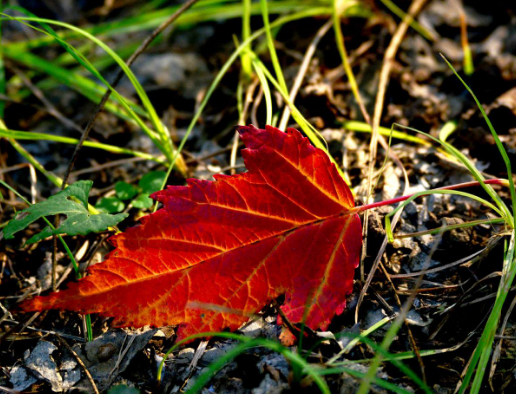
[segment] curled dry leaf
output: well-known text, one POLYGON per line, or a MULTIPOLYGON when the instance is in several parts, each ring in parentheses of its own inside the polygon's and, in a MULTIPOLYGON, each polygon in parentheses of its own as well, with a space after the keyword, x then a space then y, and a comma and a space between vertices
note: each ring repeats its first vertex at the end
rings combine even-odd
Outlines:
POLYGON ((312 146, 297 130, 290 129, 285 133, 272 127, 261 130, 250 126, 238 128, 247 149, 242 152, 248 172, 232 176, 216 175, 214 181, 187 180, 187 186, 170 186, 152 196, 164 205, 160 210, 142 219, 143 224, 111 238, 115 248, 105 262, 90 268, 89 275, 64 291, 26 301, 20 307, 25 311, 36 311, 55 308, 114 317, 115 326, 180 325, 179 338, 206 331, 234 330, 276 297, 285 293, 285 301, 281 309, 292 323, 301 322, 305 315, 308 327, 325 329, 334 315, 343 312, 346 295, 351 292, 355 268, 358 264, 361 245, 361 222, 355 211, 352 194, 325 152, 312 146))

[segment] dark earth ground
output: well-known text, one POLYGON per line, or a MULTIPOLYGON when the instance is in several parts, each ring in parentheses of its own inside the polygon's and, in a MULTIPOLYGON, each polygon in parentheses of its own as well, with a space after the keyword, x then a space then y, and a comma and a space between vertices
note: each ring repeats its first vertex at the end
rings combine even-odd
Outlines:
MULTIPOLYGON (((191 364, 195 351, 206 344, 198 341, 189 344, 169 359, 161 388, 157 390, 155 382, 158 361, 174 342, 174 327, 150 331, 109 329, 109 321, 93 315, 94 342, 86 345, 80 341, 83 334, 81 317, 71 313, 52 311, 40 315, 26 327, 17 327, 9 320, 24 321, 25 314, 4 315, 0 329, 0 386, 11 389, 14 376, 20 389, 33 378, 26 392, 46 392, 69 387, 81 377, 77 386, 91 390, 82 370, 66 348, 47 330, 69 335, 64 338, 84 359, 102 391, 121 381, 144 392, 174 392, 189 385, 202 369, 236 345, 233 341, 211 339, 198 363, 191 364), (61 372, 47 368, 43 379, 34 372, 36 358, 55 361, 61 372)), ((446 121, 457 120, 457 130, 448 141, 471 157, 484 174, 496 177, 508 176, 493 140, 473 101, 438 54, 442 53, 461 71, 462 59, 459 12, 453 1, 430 0, 417 20, 433 31, 436 41, 428 41, 409 28, 398 52, 389 82, 381 125, 388 127, 395 121, 436 135, 446 121)), ((494 299, 502 266, 503 242, 491 242, 483 258, 426 275, 407 320, 419 349, 450 349, 441 354, 424 358, 428 383, 437 393, 452 393, 476 344, 494 299)), ((240 19, 199 24, 178 32, 169 32, 164 41, 143 54, 133 68, 177 142, 183 136, 195 105, 235 46, 231 35, 240 33, 240 19), (179 75, 169 70, 171 57, 179 75)), ((513 162, 516 157, 516 13, 510 2, 465 1, 464 8, 475 69, 467 81, 485 106, 513 162)), ((369 134, 355 133, 341 127, 344 120, 363 120, 342 70, 332 31, 328 32, 319 45, 296 102, 300 110, 326 136, 332 156, 344 163, 358 196, 365 187, 369 134)), ((214 95, 185 147, 191 177, 207 178, 229 166, 229 149, 238 117, 235 95, 240 66, 234 65, 214 95), (198 159, 216 153, 207 160, 198 159)), ((429 259, 431 268, 443 266, 479 251, 502 229, 485 225, 446 233, 441 237, 428 236, 398 239, 386 249, 383 265, 391 275, 419 272, 429 259)), ((208 384, 209 392, 261 393, 316 392, 316 387, 305 381, 296 382, 285 358, 271 351, 259 348, 246 351, 222 369, 208 384)), ((357 81, 369 112, 372 113, 383 55, 399 20, 378 2, 369 2, 374 10, 373 19, 352 18, 342 25, 357 81), (367 42, 368 48, 354 56, 367 42)), ((22 248, 22 238, 1 242, 0 300, 5 313, 28 294, 48 285, 52 241, 22 248)), ((407 169, 410 183, 409 193, 472 180, 470 175, 434 149, 394 139, 392 148, 407 169)), ((411 203, 402 215, 397 231, 408 233, 460 222, 486 218, 486 211, 477 203, 454 196, 434 196, 411 203)), ((359 269, 355 292, 349 297, 348 310, 334 320, 329 330, 333 333, 361 331, 399 310, 391 284, 379 269, 361 306, 357 325, 353 316, 361 286, 359 269)), ((74 179, 94 180, 93 197, 108 194, 118 180, 133 182, 149 171, 165 168, 147 161, 124 161, 105 169, 95 168, 121 158, 117 156, 84 148, 75 166, 74 179)), ((277 34, 278 52, 289 86, 312 37, 326 20, 317 18, 292 23, 277 34)), ((40 101, 32 95, 22 103, 7 102, 5 122, 10 129, 43 131, 78 137, 78 131, 68 129, 41 109, 40 101)), ((103 112, 90 136, 94 140, 158 153, 141 133, 109 113, 103 112)), ((99 21, 96 11, 104 2, 76 2, 72 14, 64 12, 61 1, 18 1, 38 16, 63 20, 83 26, 99 21)), ((511 392, 515 390, 516 321, 510 316, 505 330, 501 357, 492 380, 494 392, 511 392)), ((44 94, 67 118, 84 127, 95 105, 63 86, 44 94)), ((43 142, 22 142, 24 146, 49 170, 63 176, 74 146, 43 142)), ((383 239, 383 216, 391 207, 370 214, 367 256, 363 264, 367 275, 383 239)), ((377 201, 402 194, 405 186, 398 168, 389 162, 376 190, 377 201)), ((81 262, 100 261, 110 247, 105 242, 96 250, 101 234, 68 240, 75 252, 84 247, 81 262)), ((247 335, 277 338, 279 331, 272 306, 263 311, 263 317, 243 330, 247 335)), ((1 177, 24 195, 31 194, 26 169, 0 173, 1 177)), ((357 380, 345 374, 327 378, 332 392, 353 393, 358 386, 357 380)), ((6 140, 0 140, 0 170, 24 162, 6 140)), ((412 382, 391 365, 383 366, 379 376, 403 388, 414 387, 412 382)), ((331 339, 314 349, 314 364, 337 354, 343 344, 331 339)), ((102 19, 109 20, 137 13, 141 2, 131 1, 121 9, 116 7, 102 19)), ((413 278, 391 278, 403 302, 414 283, 413 278)), ((390 349, 395 352, 411 350, 406 328, 402 328, 390 349)), ((6 202, 1 204, 0 223, 12 218, 14 197, 2 189, 6 202)), ((372 348, 360 344, 344 357, 355 360, 373 357, 372 348)), ((58 191, 44 177, 38 176, 38 200, 58 191)), ((146 34, 137 33, 116 37, 116 42, 144 40, 146 34)), ((120 229, 135 225, 140 212, 134 209, 120 229)), ((19 32, 12 26, 5 31, 3 40, 15 40, 19 32)), ((263 103, 257 110, 257 125, 264 127, 265 112, 263 103)), ((372 338, 380 342, 388 325, 372 333, 372 338)), ((182 184, 185 180, 177 173, 170 178, 170 184, 182 184)), ((7 64, 7 76, 15 74, 19 65, 7 64)), ((419 373, 419 363, 408 359, 406 364, 419 373)), ((127 81, 122 83, 119 90, 132 94, 127 81)), ((60 273, 70 262, 62 255, 60 273)), ((38 54, 50 60, 57 54, 50 52, 38 54)), ((261 27, 261 18, 254 17, 253 26, 261 27)), ((400 8, 407 9, 410 2, 398 1, 400 8)), ((365 364, 354 364, 357 371, 365 370, 365 364)), ((108 80, 117 71, 113 68, 107 71, 108 80)), ((380 150, 378 170, 385 154, 380 150)), ((510 294, 502 318, 513 298, 510 294)), ((32 228, 22 237, 27 238, 36 228, 32 228)), ((485 392, 491 390, 486 379, 485 392)), ((268 62, 268 53, 260 55, 268 62)))

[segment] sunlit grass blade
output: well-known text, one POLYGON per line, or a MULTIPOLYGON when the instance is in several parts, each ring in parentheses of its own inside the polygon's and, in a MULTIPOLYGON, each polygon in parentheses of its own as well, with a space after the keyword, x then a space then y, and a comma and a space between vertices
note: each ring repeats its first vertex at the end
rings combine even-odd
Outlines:
POLYGON ((470 76, 474 73, 474 68, 471 49, 468 38, 467 29, 467 24, 466 17, 461 5, 460 15, 461 35, 461 47, 462 45, 464 59, 463 60, 463 68, 465 75, 470 76))
MULTIPOLYGON (((394 241, 394 237, 391 224, 391 219, 398 211, 403 209, 407 205, 416 199, 423 196, 436 194, 440 194, 459 195, 459 196, 466 197, 478 202, 483 205, 488 207, 493 210, 501 216, 503 216, 502 211, 497 207, 488 201, 477 196, 473 194, 459 191, 455 190, 430 190, 416 193, 396 207, 395 209, 387 214, 385 218, 385 228, 390 243, 394 241)), ((505 218, 502 219, 506 222, 505 218)))
POLYGON ((422 231, 405 234, 396 234, 393 238, 407 238, 418 237, 428 235, 433 235, 459 229, 473 227, 473 226, 489 224, 487 225, 500 224, 506 223, 504 218, 492 218, 490 219, 482 219, 453 225, 449 225, 438 228, 422 231))
MULTIPOLYGON (((180 6, 170 6, 162 9, 127 17, 119 20, 105 22, 90 26, 85 29, 88 33, 98 36, 102 35, 106 37, 122 34, 127 34, 155 28, 165 21, 169 16, 177 10, 180 6)), ((242 18, 242 4, 233 0, 225 0, 223 1, 201 1, 195 5, 181 16, 176 22, 178 29, 187 28, 194 24, 210 21, 238 18, 242 18)), ((295 13, 324 8, 324 12, 318 14, 321 15, 331 15, 331 0, 320 1, 316 0, 309 1, 289 0, 271 2, 269 6, 269 14, 281 15, 287 13, 295 13)), ((28 40, 12 43, 7 43, 8 46, 15 47, 20 50, 27 50, 50 44, 54 41, 47 37, 36 37, 28 40)), ((360 2, 354 1, 347 14, 349 16, 366 18, 371 15, 370 9, 360 2)), ((250 9, 251 15, 261 15, 261 4, 252 2, 250 9)), ((77 34, 70 31, 59 31, 58 36, 64 39, 77 38, 77 34)))
POLYGON ((482 105, 476 96, 471 89, 466 83, 460 76, 452 65, 448 61, 445 57, 441 55, 444 60, 473 98, 485 121, 493 137, 497 147, 503 159, 507 172, 507 177, 510 183, 510 187, 513 217, 516 217, 516 192, 513 178, 512 173, 512 166, 510 160, 504 147, 493 126, 482 105))
MULTIPOLYGON (((79 141, 79 139, 43 133, 21 131, 9 130, 0 128, 0 137, 11 138, 17 140, 38 140, 51 141, 68 144, 76 145, 79 141)), ((166 164, 166 161, 153 155, 112 145, 90 141, 85 141, 83 146, 99 149, 110 152, 120 154, 125 154, 157 162, 162 164, 166 164)))
MULTIPOLYGON (((250 37, 251 33, 251 8, 252 4, 251 0, 242 0, 242 40, 246 40, 250 37)), ((253 72, 252 67, 251 58, 247 54, 245 50, 241 55, 242 69, 243 74, 249 79, 251 78, 253 72)), ((251 49, 250 45, 247 49, 251 49)))
POLYGON ((447 139, 456 131, 457 127, 457 122, 455 121, 447 121, 443 126, 439 132, 439 138, 442 142, 446 142, 447 139))
MULTIPOLYGON (((434 36, 429 31, 416 21, 417 20, 412 19, 409 24, 411 28, 415 30, 425 38, 429 40, 434 40, 434 36)), ((391 0, 380 0, 391 12, 403 20, 406 16, 406 13, 401 9, 391 0)))
MULTIPOLYGON (((97 38, 83 30, 67 23, 42 18, 28 17, 10 17, 4 14, 5 19, 18 21, 34 29, 51 36, 55 39, 82 65, 96 77, 101 80, 117 99, 130 116, 142 129, 167 158, 171 162, 175 150, 170 135, 162 123, 143 88, 131 70, 125 63, 112 49, 97 38), (68 43, 60 38, 52 31, 39 29, 29 23, 36 22, 45 25, 57 25, 71 30, 83 36, 101 48, 113 58, 129 79, 136 91, 148 115, 149 119, 155 130, 151 130, 145 123, 131 108, 127 103, 125 98, 118 93, 103 77, 82 54, 76 51, 76 49, 68 43)), ((183 160, 179 157, 180 159, 178 168, 183 174, 187 173, 186 166, 183 160)))
MULTIPOLYGON (((181 152, 182 149, 205 108, 213 93, 235 60, 239 57, 241 52, 247 49, 250 43, 265 33, 265 29, 262 28, 251 35, 248 39, 243 41, 235 50, 221 68, 206 93, 190 123, 183 138, 178 147, 177 152, 181 152)), ((294 21, 323 14, 328 13, 328 8, 319 8, 315 7, 304 11, 284 16, 271 23, 271 28, 273 28, 294 21)), ((169 166, 167 174, 167 179, 173 169, 176 159, 178 153, 176 153, 169 166)))
MULTIPOLYGON (((485 183, 485 178, 470 159, 469 159, 461 152, 452 145, 446 142, 444 142, 434 137, 429 134, 413 128, 394 123, 395 126, 404 129, 416 132, 425 136, 443 147, 449 154, 453 156, 463 164, 474 178, 479 182, 482 187, 493 200, 503 214, 499 215, 505 219, 508 226, 514 227, 514 218, 510 210, 492 186, 485 183)), ((513 180, 509 179, 509 188, 513 184, 513 180)))

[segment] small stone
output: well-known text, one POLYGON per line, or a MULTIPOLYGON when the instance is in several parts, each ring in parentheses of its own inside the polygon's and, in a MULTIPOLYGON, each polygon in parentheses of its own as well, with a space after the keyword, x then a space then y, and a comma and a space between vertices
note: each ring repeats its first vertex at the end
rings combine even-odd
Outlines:
POLYGON ((59 392, 63 391, 63 384, 62 377, 57 372, 57 367, 51 355, 57 348, 53 343, 41 340, 40 340, 25 362, 26 367, 36 376, 41 379, 48 381, 52 387, 52 391, 59 392))
POLYGON ((97 353, 97 359, 102 362, 109 360, 117 351, 118 350, 113 344, 109 343, 100 346, 97 353))
POLYGON ((23 392, 33 384, 37 382, 37 379, 25 368, 21 366, 14 366, 10 371, 10 382, 13 386, 13 390, 16 391, 23 392))

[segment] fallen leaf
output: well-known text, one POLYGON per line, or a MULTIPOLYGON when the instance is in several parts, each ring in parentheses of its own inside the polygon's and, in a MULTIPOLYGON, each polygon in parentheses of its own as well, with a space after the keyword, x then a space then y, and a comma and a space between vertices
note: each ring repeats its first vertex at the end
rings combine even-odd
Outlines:
POLYGON ((116 248, 104 263, 93 266, 89 271, 90 275, 70 285, 68 290, 24 302, 20 307, 25 311, 37 311, 55 308, 114 317, 114 326, 179 325, 178 337, 183 338, 195 333, 237 328, 276 297, 285 293, 284 313, 291 322, 298 323, 306 316, 306 324, 313 329, 326 329, 333 316, 344 311, 346 295, 352 291, 354 271, 358 264, 361 245, 361 222, 355 211, 352 194, 325 152, 312 146, 297 130, 290 129, 285 133, 270 126, 263 130, 251 126, 238 128, 246 148, 242 152, 248 172, 232 176, 216 175, 214 181, 187 180, 187 186, 170 186, 152 196, 164 205, 160 210, 143 218, 141 225, 111 238, 116 248))

